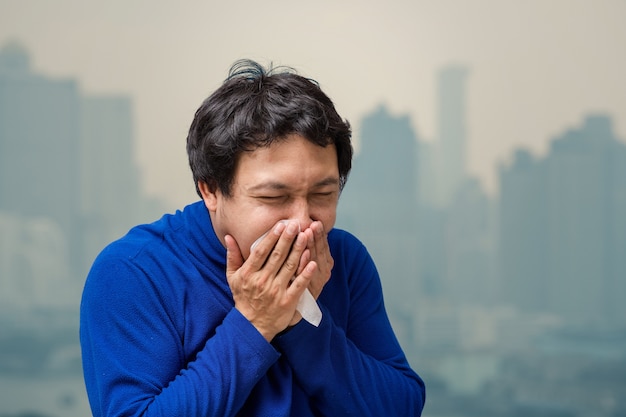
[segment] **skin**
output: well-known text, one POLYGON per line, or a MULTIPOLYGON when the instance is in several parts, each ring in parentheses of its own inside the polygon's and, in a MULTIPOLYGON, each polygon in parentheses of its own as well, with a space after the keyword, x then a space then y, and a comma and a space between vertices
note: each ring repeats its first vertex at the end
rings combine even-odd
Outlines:
POLYGON ((321 147, 296 134, 292 134, 270 146, 243 153, 237 163, 230 197, 202 182, 198 184, 204 202, 209 212, 215 232, 227 250, 227 280, 233 294, 235 306, 269 342, 285 328, 298 324, 302 317, 295 309, 300 296, 307 287, 316 299, 329 279, 334 262, 330 254, 326 233, 334 227, 340 190, 336 148, 332 145, 321 147), (254 241, 271 229, 251 253, 250 247, 254 241), (289 219, 288 224, 281 223, 282 219, 289 219))

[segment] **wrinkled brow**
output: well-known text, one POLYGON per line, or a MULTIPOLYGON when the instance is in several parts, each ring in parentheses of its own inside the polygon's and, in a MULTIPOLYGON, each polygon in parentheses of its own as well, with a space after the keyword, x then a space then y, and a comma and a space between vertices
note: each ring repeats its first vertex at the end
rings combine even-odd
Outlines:
MULTIPOLYGON (((271 190, 278 190, 276 191, 288 190, 290 187, 286 184, 282 183, 278 181, 269 180, 255 185, 249 188, 248 191, 271 190)), ((333 185, 339 186, 339 178, 335 177, 328 177, 324 179, 313 184, 312 188, 321 188, 326 186, 333 185)))

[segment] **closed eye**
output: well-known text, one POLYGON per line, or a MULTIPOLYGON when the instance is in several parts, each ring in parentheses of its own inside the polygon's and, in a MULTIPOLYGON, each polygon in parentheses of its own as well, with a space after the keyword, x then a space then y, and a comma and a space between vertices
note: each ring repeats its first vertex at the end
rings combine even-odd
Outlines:
POLYGON ((319 201, 326 201, 335 200, 337 196, 337 195, 336 191, 326 191, 322 192, 318 192, 311 194, 311 199, 319 201))
POLYGON ((264 196, 257 196, 256 198, 261 201, 268 202, 281 202, 287 200, 288 197, 285 195, 266 195, 264 196))

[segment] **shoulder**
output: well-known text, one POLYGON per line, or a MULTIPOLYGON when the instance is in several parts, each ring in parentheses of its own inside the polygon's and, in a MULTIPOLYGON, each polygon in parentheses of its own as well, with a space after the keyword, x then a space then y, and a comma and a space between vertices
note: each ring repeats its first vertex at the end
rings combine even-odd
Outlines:
POLYGON ((329 232, 328 237, 329 244, 332 256, 335 261, 335 266, 339 268, 343 268, 348 272, 352 273, 357 272, 365 268, 375 268, 373 261, 367 249, 361 241, 355 236, 346 230, 335 228, 329 232))
POLYGON ((145 258, 146 254, 157 251, 163 236, 156 232, 152 225, 141 225, 133 228, 125 235, 109 244, 100 252, 93 262, 88 274, 85 286, 85 292, 88 293, 90 289, 95 288, 100 292, 118 291, 125 288, 134 288, 145 274, 145 262, 140 258, 145 258))
POLYGON ((166 215, 152 223, 138 225, 132 228, 123 236, 107 245, 98 255, 93 262, 89 271, 85 285, 85 291, 92 287, 102 291, 120 291, 124 289, 138 290, 137 286, 152 286, 148 281, 152 280, 158 275, 151 273, 160 266, 169 264, 173 255, 167 236, 172 228, 172 220, 177 215, 166 215))
POLYGON ((177 240, 183 240, 185 234, 185 219, 190 216, 188 207, 183 211, 177 211, 172 214, 165 214, 159 219, 150 223, 140 224, 132 228, 123 236, 107 245, 100 253, 94 262, 94 267, 103 262, 118 261, 144 263, 146 258, 153 258, 157 259, 168 255, 168 252, 175 252, 174 246, 177 240))
POLYGON ((345 316, 346 311, 364 311, 371 306, 378 305, 382 299, 382 287, 377 269, 373 259, 364 245, 356 236, 342 229, 334 229, 327 235, 333 260, 332 276, 327 285, 329 291, 324 290, 321 296, 325 305, 330 306, 336 319, 347 326, 349 316, 345 316))
POLYGON ((351 233, 343 229, 337 228, 333 228, 328 234, 328 241, 332 251, 339 251, 363 255, 367 254, 367 249, 360 239, 351 233))
POLYGON ((349 232, 345 230, 337 228, 333 228, 328 234, 328 239, 331 249, 344 250, 358 250, 364 247, 361 241, 355 236, 349 232))

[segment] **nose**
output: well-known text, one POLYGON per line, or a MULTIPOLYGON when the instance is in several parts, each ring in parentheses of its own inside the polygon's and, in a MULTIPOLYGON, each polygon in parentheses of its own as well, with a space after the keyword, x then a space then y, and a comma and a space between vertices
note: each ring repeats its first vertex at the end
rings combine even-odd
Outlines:
POLYGON ((311 213, 309 202, 305 199, 299 199, 294 201, 289 218, 292 220, 298 221, 300 226, 300 230, 303 231, 308 228, 314 220, 311 213))

